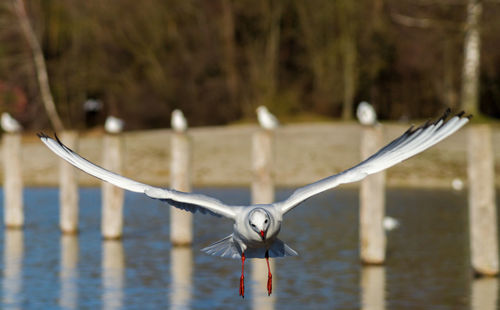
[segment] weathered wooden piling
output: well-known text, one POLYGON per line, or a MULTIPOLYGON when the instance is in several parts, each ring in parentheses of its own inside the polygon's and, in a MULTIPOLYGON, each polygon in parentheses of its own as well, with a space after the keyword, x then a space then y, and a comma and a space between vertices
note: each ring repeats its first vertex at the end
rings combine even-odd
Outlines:
MULTIPOLYGON (((170 186, 174 189, 185 192, 189 192, 191 189, 190 170, 191 154, 190 138, 184 132, 174 132, 171 137, 171 165, 170 169, 171 175, 170 186)), ((174 246, 183 246, 192 244, 193 238, 193 223, 192 213, 172 207, 170 209, 170 237, 171 241, 174 246)))
POLYGON ((3 158, 4 180, 4 223, 7 228, 21 228, 24 224, 23 201, 23 190, 21 156, 21 135, 18 133, 4 133, 3 138, 3 158))
MULTIPOLYGON (((383 225, 383 220, 385 212, 385 172, 384 171, 369 176, 361 182, 360 195, 360 223, 359 227, 360 231, 360 254, 362 262, 368 264, 382 264, 385 260, 386 237, 383 225)), ((382 146, 383 140, 383 131, 379 125, 374 127, 364 127, 361 140, 361 158, 365 159, 377 151, 382 146)))
POLYGON ((476 125, 468 127, 468 168, 469 190, 469 216, 471 256, 471 261, 474 272, 478 275, 497 276, 499 271, 498 256, 497 225, 494 179, 494 160, 492 144, 491 128, 487 125, 476 125))
MULTIPOLYGON (((252 204, 268 204, 274 201, 273 163, 273 132, 269 130, 261 130, 253 134, 252 141, 252 165, 253 177, 251 189, 252 204)), ((253 302, 252 308, 257 309, 272 309, 275 301, 273 294, 270 299, 267 295, 267 289, 268 274, 266 259, 252 259, 251 276, 254 281, 252 286, 253 302)), ((269 263, 273 277, 272 281, 274 286, 277 284, 274 260, 270 258, 269 263)))
MULTIPOLYGON (((101 230, 103 238, 108 239, 118 239, 122 237, 123 229, 123 214, 124 190, 107 182, 102 182, 101 188, 102 190, 102 209, 101 230)), ((120 136, 117 134, 105 134, 103 138, 103 167, 120 175, 122 168, 122 145, 120 136)))
POLYGON ((252 198, 252 203, 257 204, 261 204, 272 203, 274 199, 273 169, 272 165, 273 149, 273 133, 268 130, 262 130, 255 133, 252 138, 252 163, 253 179, 251 188, 252 198))
MULTIPOLYGON (((62 233, 73 234, 78 233, 78 214, 79 210, 78 203, 79 196, 78 191, 77 170, 73 166, 62 159, 60 159, 60 228, 62 233)), ((74 149, 77 147, 78 135, 76 131, 65 131, 61 133, 60 139, 70 148, 74 149)))

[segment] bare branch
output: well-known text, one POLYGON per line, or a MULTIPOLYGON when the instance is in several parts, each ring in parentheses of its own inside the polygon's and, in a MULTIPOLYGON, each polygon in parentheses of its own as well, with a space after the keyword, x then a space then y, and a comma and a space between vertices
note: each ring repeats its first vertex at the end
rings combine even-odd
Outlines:
POLYGON ((23 0, 13 0, 14 7, 23 33, 27 40, 33 55, 33 59, 36 70, 37 79, 39 86, 42 100, 50 121, 56 131, 63 131, 64 127, 62 122, 58 115, 50 89, 47 71, 44 56, 36 36, 26 13, 24 2, 23 0))

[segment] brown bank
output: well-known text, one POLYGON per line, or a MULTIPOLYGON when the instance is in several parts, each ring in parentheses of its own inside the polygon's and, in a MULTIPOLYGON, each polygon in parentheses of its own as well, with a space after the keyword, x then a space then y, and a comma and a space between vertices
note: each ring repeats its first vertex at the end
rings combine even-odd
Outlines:
MULTIPOLYGON (((360 150, 361 127, 355 123, 316 123, 287 125, 276 130, 274 139, 275 149, 273 156, 275 182, 277 186, 295 186, 311 182, 341 171, 358 163, 361 157, 360 150)), ((234 126, 192 128, 189 133, 193 142, 192 159, 192 178, 194 186, 250 186, 252 179, 252 164, 251 159, 252 135, 259 127, 248 125, 234 126)), ((387 186, 451 188, 453 178, 459 178, 466 183, 467 175, 466 127, 438 145, 411 159, 387 170, 387 186)), ((172 131, 165 129, 123 133, 124 167, 122 173, 126 176, 150 184, 168 186, 170 177, 170 142, 172 131)), ((22 144, 22 162, 24 183, 29 186, 58 186, 58 159, 39 140, 34 134, 24 134, 22 144)), ((92 162, 102 164, 102 134, 95 132, 89 133, 81 132, 77 151, 92 162)), ((500 130, 494 126, 492 136, 496 168, 495 175, 497 188, 500 184, 500 130)), ((384 141, 388 142, 398 136, 408 128, 409 124, 383 124, 384 141)), ((99 180, 79 172, 80 185, 99 186, 99 180)))

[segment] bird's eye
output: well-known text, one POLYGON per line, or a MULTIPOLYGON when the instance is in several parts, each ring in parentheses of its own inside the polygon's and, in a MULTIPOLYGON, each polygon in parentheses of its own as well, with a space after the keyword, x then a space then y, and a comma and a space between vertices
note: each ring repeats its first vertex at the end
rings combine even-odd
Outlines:
POLYGON ((256 227, 255 224, 251 224, 252 227, 256 227))
POLYGON ((268 222, 267 218, 265 221, 266 225, 268 222))

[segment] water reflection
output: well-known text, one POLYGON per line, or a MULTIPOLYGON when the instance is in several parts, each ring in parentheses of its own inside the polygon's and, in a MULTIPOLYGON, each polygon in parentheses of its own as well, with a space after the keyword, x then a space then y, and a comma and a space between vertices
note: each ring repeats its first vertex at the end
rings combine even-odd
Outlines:
POLYGON ((60 244, 61 242, 60 273, 61 291, 60 306, 65 309, 78 309, 78 265, 79 247, 77 235, 62 234, 60 244))
POLYGON ((186 247, 183 246, 179 247, 172 247, 171 252, 171 264, 170 268, 171 276, 170 301, 170 309, 190 309, 190 305, 192 296, 192 291, 193 255, 191 247, 186 247))
POLYGON ((3 290, 3 304, 11 309, 22 309, 21 299, 22 301, 22 273, 24 250, 24 238, 22 230, 14 229, 6 229, 4 237, 4 265, 2 286, 3 290))
MULTIPOLYGON (((122 242, 101 240, 99 229, 99 189, 84 189, 81 196, 81 233, 78 238, 58 235, 58 189, 27 189, 26 190, 28 222, 25 231, 7 231, 0 235, 1 267, 1 309, 31 308, 42 309, 150 308, 155 309, 175 308, 212 309, 240 308, 327 309, 455 309, 460 310, 498 308, 498 298, 494 291, 500 290, 497 279, 471 279, 467 227, 467 198, 465 192, 389 189, 387 193, 387 211, 406 224, 389 237, 387 266, 360 269, 357 218, 357 190, 332 191, 311 199, 288 215, 280 236, 301 254, 297 258, 273 259, 274 291, 270 298, 266 294, 267 269, 253 270, 252 260, 248 260, 248 296, 243 300, 236 295, 241 261, 224 259, 199 253, 200 248, 227 235, 231 222, 208 216, 195 217, 195 234, 197 240, 192 249, 169 249, 167 228, 164 224, 167 213, 163 204, 132 193, 126 194, 128 203, 142 208, 125 208, 124 216, 129 234, 122 242), (262 279, 257 284, 252 271, 262 279)), ((236 205, 250 199, 249 189, 204 189, 204 193, 212 195, 236 205)), ((279 201, 291 191, 279 190, 277 196, 279 201)))
POLYGON ((123 290, 124 286, 124 270, 125 264, 123 246, 122 242, 119 240, 105 240, 101 243, 103 247, 102 252, 102 282, 103 286, 102 303, 102 308, 107 310, 120 309, 123 307, 124 294, 123 290))
POLYGON ((381 266, 366 266, 361 269, 361 304, 363 310, 386 310, 385 301, 385 267, 381 266))
POLYGON ((276 301, 277 283, 276 273, 274 259, 270 259, 269 263, 273 277, 273 292, 275 292, 268 297, 267 289, 268 273, 267 264, 265 259, 251 259, 251 274, 252 284, 251 288, 252 298, 252 309, 265 310, 270 310, 274 309, 275 301, 276 301))
POLYGON ((472 281, 471 288, 471 310, 492 310, 497 309, 497 305, 498 295, 497 297, 498 289, 498 278, 480 278, 472 281))

